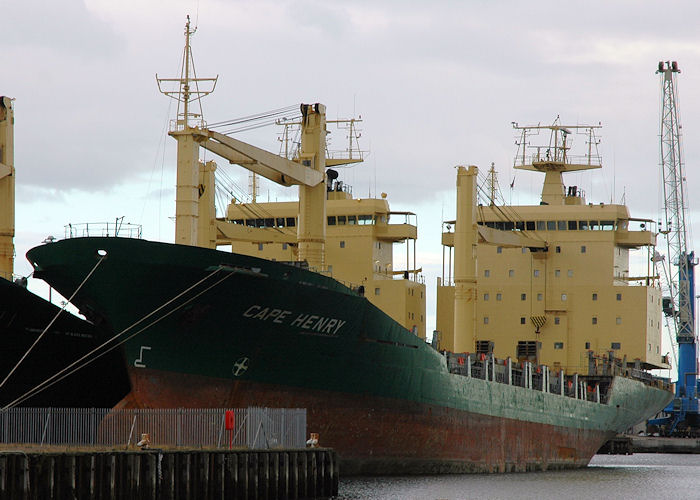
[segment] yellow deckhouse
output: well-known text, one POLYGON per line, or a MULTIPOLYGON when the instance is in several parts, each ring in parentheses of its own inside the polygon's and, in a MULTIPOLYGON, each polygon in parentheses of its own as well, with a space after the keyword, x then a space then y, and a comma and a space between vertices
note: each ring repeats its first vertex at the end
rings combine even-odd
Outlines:
MULTIPOLYGON (((498 357, 532 361, 571 373, 594 374, 599 366, 611 358, 626 359, 628 366, 648 369, 669 367, 661 349, 661 325, 662 295, 652 264, 656 235, 651 229, 652 220, 631 218, 625 205, 587 203, 583 192, 576 185, 565 188, 562 178, 564 172, 600 168, 600 159, 589 146, 597 144, 594 134, 595 126, 555 126, 519 127, 523 133, 515 168, 545 173, 540 206, 499 206, 494 203, 477 207, 475 217, 481 239, 477 247, 475 337, 472 352, 492 352, 498 357), (588 136, 588 153, 580 157, 569 155, 568 135, 581 128, 588 136), (630 276, 630 250, 640 250, 648 264, 642 276, 630 276), (552 135, 548 146, 530 146, 528 136, 543 129, 552 135)), ((453 259, 454 221, 445 222, 443 243, 447 249, 446 271, 438 283, 437 328, 441 349, 453 350, 459 334, 454 331, 454 290, 451 265, 453 259)))

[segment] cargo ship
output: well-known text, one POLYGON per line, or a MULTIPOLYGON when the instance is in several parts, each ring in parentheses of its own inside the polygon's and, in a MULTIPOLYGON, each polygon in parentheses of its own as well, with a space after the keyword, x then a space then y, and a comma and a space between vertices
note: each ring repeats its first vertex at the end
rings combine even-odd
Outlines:
POLYGON ((112 407, 129 392, 129 382, 122 354, 119 350, 106 351, 95 361, 93 356, 89 357, 92 363, 81 362, 66 370, 74 362, 98 348, 103 341, 104 335, 97 326, 60 309, 50 302, 27 290, 27 278, 13 277, 14 257, 14 185, 15 177, 13 146, 14 109, 12 99, 0 95, 0 343, 0 358, 0 407, 12 406, 57 407, 112 407))
POLYGON ((458 214, 454 236, 455 276, 453 339, 459 339, 451 349, 439 349, 425 339, 425 285, 409 249, 418 235, 409 212, 391 212, 386 197, 355 199, 330 167, 359 160, 350 153, 343 158, 327 156, 325 107, 321 104, 300 106, 300 149, 287 159, 210 129, 189 105, 203 94, 206 80, 190 76, 190 22, 185 28, 185 66, 178 81, 178 117, 170 133, 178 142, 176 233, 174 244, 115 237, 74 237, 34 248, 27 253, 35 274, 72 300, 82 313, 110 329, 123 345, 132 388, 117 407, 306 407, 309 432, 319 433, 320 444, 338 450, 343 475, 521 471, 583 467, 606 440, 664 407, 673 395, 661 381, 637 376, 613 356, 599 363, 595 379, 550 369, 527 359, 521 361, 474 349, 477 277, 474 251, 481 239, 476 217, 476 167, 458 169, 458 214), (215 162, 199 163, 200 146, 279 184, 299 186, 299 201, 254 206, 233 200, 224 217, 216 218, 213 200, 215 162), (394 269, 393 244, 406 245, 406 269, 394 269), (216 250, 230 244, 233 252, 216 250))

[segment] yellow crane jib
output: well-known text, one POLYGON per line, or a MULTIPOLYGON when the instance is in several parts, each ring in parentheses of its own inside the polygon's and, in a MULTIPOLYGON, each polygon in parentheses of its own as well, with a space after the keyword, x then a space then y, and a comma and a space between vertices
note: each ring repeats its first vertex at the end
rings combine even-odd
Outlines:
POLYGON ((272 181, 285 186, 300 185, 315 186, 323 182, 324 178, 323 172, 287 159, 280 156, 226 135, 206 129, 192 129, 188 132, 193 135, 200 146, 220 156, 233 164, 238 164, 272 181))

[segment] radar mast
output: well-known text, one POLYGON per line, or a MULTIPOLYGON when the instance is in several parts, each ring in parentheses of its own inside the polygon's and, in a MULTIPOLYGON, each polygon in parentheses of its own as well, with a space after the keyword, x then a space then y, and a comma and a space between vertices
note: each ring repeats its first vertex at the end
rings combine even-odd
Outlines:
POLYGON ((562 174, 566 172, 587 170, 601 168, 602 164, 597 147, 600 141, 596 136, 596 129, 601 129, 602 125, 561 125, 558 117, 552 125, 536 125, 520 126, 513 121, 513 128, 519 131, 520 136, 516 143, 518 151, 514 161, 514 168, 545 173, 541 200, 543 204, 558 205, 565 204, 565 194, 562 174), (572 147, 572 134, 583 135, 587 137, 586 142, 587 147, 585 153, 573 155, 570 151, 572 147), (547 143, 533 145, 529 141, 541 133, 549 131, 549 138, 547 143))

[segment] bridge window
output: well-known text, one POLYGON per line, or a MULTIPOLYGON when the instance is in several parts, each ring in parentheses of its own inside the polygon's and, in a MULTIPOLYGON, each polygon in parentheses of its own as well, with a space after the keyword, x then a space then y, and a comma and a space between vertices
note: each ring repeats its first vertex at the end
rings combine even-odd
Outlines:
POLYGON ((546 221, 548 231, 552 231, 556 230, 556 221, 546 221))
POLYGON ((607 220, 609 221, 601 221, 601 226, 602 230, 614 230, 615 228, 615 221, 607 220))
POLYGON ((351 225, 356 225, 357 223, 357 218, 355 215, 352 215, 348 216, 348 224, 351 225))
POLYGON ((289 227, 295 227, 296 223, 296 219, 293 217, 290 217, 286 218, 286 226, 289 227))
POLYGON ((370 225, 373 223, 373 219, 372 215, 359 215, 358 217, 358 221, 359 225, 370 225))
POLYGON ((526 225, 526 230, 530 231, 534 231, 535 229, 535 221, 528 221, 524 224, 526 225))
POLYGON ((232 221, 234 222, 232 223, 236 224, 243 225, 245 221, 242 219, 236 219, 232 221))
POLYGON ((557 221, 557 229, 561 231, 566 230, 567 230, 567 222, 565 221, 557 221))
POLYGON ((587 230, 590 228, 588 222, 589 221, 579 221, 579 230, 587 230))
POLYGON ((619 342, 612 342, 611 345, 611 349, 616 350, 622 349, 621 348, 621 343, 619 342))
POLYGON ((546 228, 545 221, 536 221, 536 227, 538 231, 544 231, 546 228))
POLYGON ((589 229, 592 230, 600 230, 600 227, 598 221, 594 220, 591 220, 590 222, 589 229))
POLYGON ((345 225, 346 223, 346 216, 337 216, 337 221, 338 225, 345 225))
POLYGON ((568 221, 568 229, 571 230, 577 230, 578 225, 577 222, 578 221, 568 221))
POLYGON ((522 221, 516 221, 515 224, 515 229, 521 231, 525 229, 524 225, 526 224, 522 221))
POLYGON ((330 225, 336 225, 336 217, 334 216, 328 216, 327 220, 327 224, 330 225))

